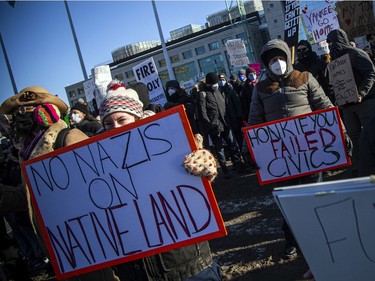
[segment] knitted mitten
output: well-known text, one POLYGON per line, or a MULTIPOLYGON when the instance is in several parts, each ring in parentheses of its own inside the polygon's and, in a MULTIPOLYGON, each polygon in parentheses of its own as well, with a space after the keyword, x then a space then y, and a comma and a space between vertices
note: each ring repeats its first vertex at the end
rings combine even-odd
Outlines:
POLYGON ((218 173, 217 168, 216 160, 212 154, 207 150, 203 148, 203 137, 199 134, 195 134, 195 139, 199 150, 194 151, 188 155, 186 155, 184 160, 183 165, 186 171, 191 174, 197 176, 204 177, 212 181, 215 179, 218 173))

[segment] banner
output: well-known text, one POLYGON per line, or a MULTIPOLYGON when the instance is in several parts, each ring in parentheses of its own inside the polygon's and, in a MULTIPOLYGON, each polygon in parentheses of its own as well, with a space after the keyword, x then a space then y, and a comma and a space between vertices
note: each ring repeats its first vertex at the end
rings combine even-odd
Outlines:
POLYGON ((349 165, 350 161, 346 154, 340 116, 337 107, 321 110, 306 114, 249 127, 244 128, 244 132, 248 147, 252 157, 259 168, 257 174, 260 185, 266 184, 315 173, 322 171, 349 165))
POLYGON ((302 10, 302 17, 308 33, 312 34, 315 42, 318 43, 326 39, 329 32, 340 27, 337 19, 337 15, 334 9, 335 8, 334 4, 328 2, 323 2, 319 8, 310 11, 308 8, 302 10))
POLYGON ((167 100, 161 80, 159 77, 157 69, 153 59, 153 56, 145 61, 133 67, 133 72, 137 82, 142 82, 147 86, 149 93, 149 99, 151 103, 159 104, 163 106, 167 101, 167 100))
POLYGON ((287 43, 289 47, 296 46, 298 42, 299 32, 299 27, 300 5, 300 1, 298 0, 286 0, 285 3, 285 24, 284 41, 287 43))
POLYGON ((374 8, 374 1, 337 1, 336 6, 340 27, 346 32, 350 41, 357 37, 375 33, 374 8))
POLYGON ((22 168, 49 253, 56 276, 60 279, 122 263, 225 235, 226 230, 210 184, 208 180, 188 174, 182 166, 184 156, 197 149, 183 106, 179 106, 120 128, 94 136, 86 140, 22 163, 22 168))
POLYGON ((366 177, 346 180, 326 182, 315 184, 278 188, 273 193, 274 197, 280 208, 285 219, 290 227, 307 263, 314 276, 314 280, 324 281, 343 280, 350 280, 373 281, 375 274, 375 245, 374 236, 375 230, 374 217, 374 209, 375 187, 374 178, 366 177))
POLYGON ((105 98, 107 94, 107 88, 108 84, 112 81, 112 76, 111 74, 109 65, 104 65, 96 67, 93 70, 93 74, 95 86, 95 90, 94 94, 97 106, 99 109, 101 104, 105 98))
POLYGON ((355 103, 359 101, 359 97, 358 92, 353 73, 349 56, 349 53, 334 60, 328 64, 329 76, 331 83, 332 83, 336 101, 336 105, 340 106, 346 104, 351 103, 355 103))
POLYGON ((237 67, 246 66, 250 63, 248 57, 247 58, 246 48, 244 44, 241 39, 231 39, 233 40, 229 40, 225 43, 226 49, 230 58, 230 62, 232 66, 233 67, 237 67))

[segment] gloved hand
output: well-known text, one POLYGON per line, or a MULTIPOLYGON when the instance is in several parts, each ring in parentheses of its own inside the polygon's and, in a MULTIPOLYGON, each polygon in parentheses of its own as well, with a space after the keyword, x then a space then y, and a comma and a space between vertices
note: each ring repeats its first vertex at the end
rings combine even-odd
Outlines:
POLYGON ((353 144, 348 134, 347 133, 346 131, 344 134, 345 138, 346 154, 350 157, 352 157, 353 149, 353 144))
POLYGON ((186 155, 184 160, 183 165, 186 171, 191 174, 197 176, 204 177, 212 181, 215 179, 218 173, 217 170, 217 166, 215 157, 211 153, 211 152, 203 148, 203 137, 199 134, 195 134, 195 139, 199 150, 194 151, 188 155, 186 155))

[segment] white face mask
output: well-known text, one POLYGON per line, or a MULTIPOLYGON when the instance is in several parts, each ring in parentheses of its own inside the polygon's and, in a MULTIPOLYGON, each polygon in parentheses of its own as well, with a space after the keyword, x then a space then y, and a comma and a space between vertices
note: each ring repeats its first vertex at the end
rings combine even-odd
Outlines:
POLYGON ((171 95, 175 94, 176 93, 176 89, 168 89, 168 94, 171 95))
POLYGON ((279 59, 272 64, 270 66, 271 71, 276 75, 280 76, 284 74, 285 73, 287 69, 287 65, 285 61, 279 59))
POLYGON ((216 91, 217 89, 218 91, 219 85, 217 83, 211 86, 212 90, 216 91))
POLYGON ((71 113, 71 118, 73 122, 78 123, 83 119, 78 115, 80 114, 77 114, 73 113, 72 115, 71 113))

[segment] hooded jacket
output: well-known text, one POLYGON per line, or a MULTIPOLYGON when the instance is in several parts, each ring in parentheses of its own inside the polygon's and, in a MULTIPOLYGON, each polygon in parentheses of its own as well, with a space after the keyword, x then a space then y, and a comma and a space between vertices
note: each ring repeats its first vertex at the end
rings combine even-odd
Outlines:
POLYGON ((328 108, 333 106, 331 102, 317 81, 310 72, 302 72, 293 69, 291 58, 291 54, 288 45, 283 41, 278 39, 274 39, 265 44, 260 55, 261 59, 267 70, 268 76, 265 80, 259 81, 254 89, 251 104, 248 125, 253 125, 285 118, 307 113, 317 110, 328 108), (286 72, 282 75, 275 75, 269 68, 268 63, 275 55, 284 54, 286 58, 287 66, 286 72))
POLYGON ((335 29, 330 32, 327 36, 327 42, 332 42, 334 46, 337 51, 337 55, 331 59, 335 59, 348 53, 353 71, 355 81, 357 86, 358 92, 363 98, 375 98, 375 88, 374 84, 375 78, 375 69, 373 64, 371 60, 366 52, 358 48, 351 46, 347 35, 344 30, 340 29, 335 29))

